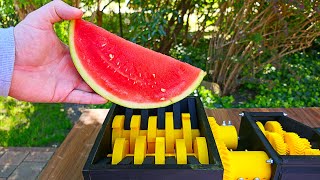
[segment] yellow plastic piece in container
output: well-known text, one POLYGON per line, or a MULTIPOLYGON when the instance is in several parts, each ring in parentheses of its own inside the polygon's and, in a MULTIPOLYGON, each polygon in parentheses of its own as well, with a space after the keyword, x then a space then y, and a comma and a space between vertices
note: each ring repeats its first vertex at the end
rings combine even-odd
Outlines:
POLYGON ((156 137, 155 148, 155 164, 165 164, 165 138, 163 137, 156 137))
POLYGON ((140 129, 141 117, 140 115, 133 115, 131 119, 130 128, 130 153, 132 154, 134 153, 135 141, 137 137, 138 137, 140 133, 139 134, 140 129))
POLYGON ((148 134, 147 130, 140 130, 139 132, 139 136, 147 136, 147 132, 148 134))
POLYGON ((166 112, 165 115, 165 137, 166 149, 166 153, 174 153, 174 145, 175 141, 174 130, 173 113, 171 112, 166 112))
POLYGON ((176 156, 177 164, 187 164, 187 154, 186 143, 185 139, 176 139, 176 156))
POLYGON ((208 121, 215 138, 221 139, 224 143, 228 149, 237 149, 238 141, 238 137, 236 128, 233 126, 219 126, 216 122, 215 118, 213 117, 208 117, 208 121))
POLYGON ((304 153, 306 155, 320 155, 320 150, 318 149, 306 149, 304 153))
POLYGON ((147 135, 148 149, 148 153, 154 153, 155 151, 155 143, 157 135, 157 117, 155 116, 150 116, 148 120, 148 130, 147 135))
POLYGON ((129 141, 130 141, 130 130, 123 130, 122 133, 122 137, 129 141))
MULTIPOLYGON (((261 151, 229 151, 224 143, 222 139, 222 133, 220 132, 221 126, 218 125, 213 117, 212 118, 208 118, 211 129, 214 136, 223 166, 224 170, 223 179, 226 180, 235 180, 240 178, 247 179, 252 179, 256 178, 263 179, 270 179, 271 175, 271 165, 266 162, 269 158, 265 152, 261 151)), ((194 145, 194 149, 196 152, 195 147, 194 145)))
POLYGON ((307 149, 311 149, 312 146, 311 145, 310 141, 308 139, 304 138, 300 138, 301 142, 303 143, 305 151, 307 149))
POLYGON ((124 138, 117 138, 115 141, 113 151, 112 157, 112 161, 111 164, 114 165, 119 163, 129 152, 129 144, 128 140, 127 140, 124 138))
POLYGON ((230 151, 229 155, 230 157, 229 162, 232 167, 232 173, 231 177, 233 177, 237 179, 241 177, 245 179, 252 179, 256 178, 263 179, 270 179, 271 177, 271 164, 265 162, 269 159, 269 158, 267 154, 265 152, 261 151, 230 151))
POLYGON ((146 151, 147 147, 146 142, 146 136, 138 136, 135 141, 134 152, 134 164, 142 164, 146 155, 146 151))
POLYGON ((147 153, 151 154, 155 153, 155 142, 147 142, 147 153))
POLYGON ((237 149, 238 142, 238 138, 237 131, 235 127, 231 125, 227 125, 229 126, 220 126, 219 130, 221 134, 220 133, 221 138, 227 147, 229 149, 233 149, 233 150, 237 149))
POLYGON ((287 133, 284 133, 284 139, 288 146, 289 154, 290 155, 304 155, 305 146, 303 142, 302 140, 301 142, 299 135, 295 133, 291 132, 287 133))
POLYGON ((284 141, 283 137, 279 134, 274 132, 268 132, 266 136, 269 142, 272 146, 274 149, 275 150, 277 151, 279 155, 286 155, 287 151, 287 145, 284 141))
POLYGON ((284 133, 284 132, 280 123, 276 121, 267 121, 265 125, 265 127, 264 125, 266 131, 275 132, 279 134, 283 137, 284 133))
POLYGON ((195 155, 201 164, 209 164, 209 160, 208 153, 207 143, 205 137, 196 137, 196 138, 193 144, 193 147, 195 155))
MULTIPOLYGON (((176 139, 183 139, 183 130, 181 129, 174 129, 175 140, 176 139)), ((197 136, 198 138, 200 135, 200 130, 198 129, 191 129, 192 137, 193 142, 197 136)), ((157 129, 157 137, 165 137, 165 132, 167 132, 163 129, 157 129)))
POLYGON ((257 125, 264 135, 266 135, 265 132, 266 132, 264 127, 262 123, 258 121, 256 123, 257 125))
POLYGON ((192 145, 192 136, 191 125, 190 114, 188 113, 182 113, 182 124, 183 134, 183 138, 185 141, 185 143, 187 150, 188 153, 192 153, 193 152, 192 145))
POLYGON ((121 138, 122 136, 122 134, 124 127, 125 116, 123 115, 116 115, 113 120, 112 125, 112 148, 114 144, 114 143, 117 138, 121 138))
POLYGON ((213 117, 208 117, 208 121, 211 128, 211 130, 213 134, 215 139, 221 139, 220 127, 216 122, 215 118, 213 117))

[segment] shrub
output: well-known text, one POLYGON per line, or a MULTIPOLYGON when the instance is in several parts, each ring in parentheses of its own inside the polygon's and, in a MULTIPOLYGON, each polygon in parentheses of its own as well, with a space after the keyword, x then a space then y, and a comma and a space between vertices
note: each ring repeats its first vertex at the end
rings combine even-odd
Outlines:
POLYGON ((319 106, 320 98, 320 61, 318 60, 320 57, 320 52, 312 52, 310 53, 296 53, 285 58, 279 67, 269 64, 264 67, 263 71, 256 75, 259 81, 255 82, 245 83, 241 90, 248 89, 257 93, 254 99, 250 99, 240 107, 286 107, 284 108, 293 107, 308 107, 319 106))

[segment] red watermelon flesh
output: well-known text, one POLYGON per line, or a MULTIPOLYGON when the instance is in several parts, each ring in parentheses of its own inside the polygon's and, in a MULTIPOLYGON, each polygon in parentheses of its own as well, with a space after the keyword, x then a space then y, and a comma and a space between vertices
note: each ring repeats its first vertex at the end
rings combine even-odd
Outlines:
POLYGON ((154 108, 166 106, 182 99, 191 93, 200 83, 206 74, 200 69, 187 64, 170 57, 143 47, 126 40, 111 33, 106 30, 84 20, 79 19, 77 20, 72 20, 70 24, 69 40, 70 44, 70 50, 73 61, 80 74, 92 89, 105 98, 123 106, 133 108, 154 108))

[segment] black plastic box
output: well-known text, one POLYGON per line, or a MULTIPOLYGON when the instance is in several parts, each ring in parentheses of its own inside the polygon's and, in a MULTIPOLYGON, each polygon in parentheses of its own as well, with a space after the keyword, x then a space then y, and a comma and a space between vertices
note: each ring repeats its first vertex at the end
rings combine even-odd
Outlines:
POLYGON ((202 103, 198 97, 189 97, 165 108, 149 109, 130 109, 114 104, 110 110, 104 122, 93 146, 83 170, 84 179, 91 179, 95 180, 102 179, 167 179, 209 179, 222 180, 223 174, 223 167, 216 146, 202 103), (191 119, 191 125, 192 129, 199 129, 201 137, 206 137, 209 155, 209 164, 207 165, 200 164, 188 157, 188 164, 182 165, 178 165, 172 159, 168 158, 165 165, 158 165, 152 164, 153 158, 146 158, 144 163, 141 165, 134 165, 131 158, 126 158, 117 165, 111 165, 111 159, 106 156, 112 153, 111 142, 111 126, 115 115, 125 115, 125 129, 129 129, 131 116, 134 115, 141 115, 141 130, 147 129, 148 125, 147 120, 149 116, 158 116, 158 129, 164 129, 164 122, 165 112, 173 112, 174 120, 174 129, 181 129, 181 113, 190 113, 191 119))
POLYGON ((257 120, 264 124, 268 121, 278 121, 282 126, 283 130, 290 132, 294 132, 298 134, 301 138, 307 138, 311 142, 312 148, 319 149, 320 145, 320 134, 317 130, 307 126, 295 120, 290 118, 285 114, 281 112, 244 112, 241 121, 239 133, 239 143, 238 150, 244 150, 248 148, 252 150, 262 150, 266 152, 273 160, 272 169, 272 179, 279 180, 299 180, 303 179, 312 180, 320 180, 320 156, 310 155, 279 155, 273 148, 269 142, 256 124, 257 120))

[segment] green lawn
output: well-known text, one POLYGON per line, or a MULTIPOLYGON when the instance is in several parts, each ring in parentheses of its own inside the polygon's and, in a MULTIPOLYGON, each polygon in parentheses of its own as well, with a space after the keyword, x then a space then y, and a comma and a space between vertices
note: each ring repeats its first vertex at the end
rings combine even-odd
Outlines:
POLYGON ((12 98, 6 98, 0 97, 0 146, 6 147, 9 146, 49 146, 55 144, 59 144, 63 141, 65 137, 72 127, 72 123, 68 120, 67 115, 63 108, 63 104, 50 104, 30 103, 18 101, 12 98))

